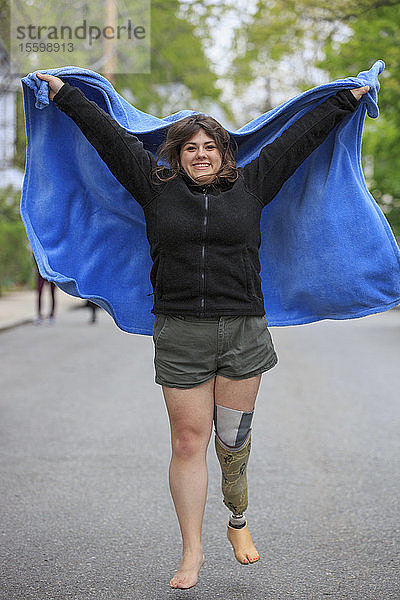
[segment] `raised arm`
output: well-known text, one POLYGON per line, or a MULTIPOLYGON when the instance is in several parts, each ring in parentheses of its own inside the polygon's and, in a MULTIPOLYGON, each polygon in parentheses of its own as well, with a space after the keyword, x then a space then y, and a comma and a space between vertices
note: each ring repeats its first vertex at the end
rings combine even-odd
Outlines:
POLYGON ((49 98, 54 101, 58 108, 66 114, 74 121, 116 178, 132 195, 143 206, 151 200, 152 194, 151 174, 154 163, 154 159, 150 152, 146 151, 137 137, 127 131, 114 119, 94 102, 87 99, 81 90, 58 78, 50 75, 37 73, 38 77, 47 81, 50 87, 49 98))
POLYGON ((279 191, 285 182, 308 156, 325 140, 329 133, 342 119, 356 110, 359 98, 368 91, 369 87, 365 86, 354 90, 341 90, 301 117, 271 143, 263 147, 259 156, 244 167, 243 172, 248 188, 257 196, 264 205, 270 202, 279 191))

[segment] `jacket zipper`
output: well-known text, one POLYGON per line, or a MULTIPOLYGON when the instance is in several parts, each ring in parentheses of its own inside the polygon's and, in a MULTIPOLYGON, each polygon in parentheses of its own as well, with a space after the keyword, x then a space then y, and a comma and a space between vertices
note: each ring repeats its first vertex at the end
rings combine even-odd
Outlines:
POLYGON ((208 216, 208 194, 204 194, 204 200, 205 212, 203 222, 202 240, 203 240, 201 251, 201 302, 200 306, 202 312, 205 312, 205 249, 206 235, 208 216))

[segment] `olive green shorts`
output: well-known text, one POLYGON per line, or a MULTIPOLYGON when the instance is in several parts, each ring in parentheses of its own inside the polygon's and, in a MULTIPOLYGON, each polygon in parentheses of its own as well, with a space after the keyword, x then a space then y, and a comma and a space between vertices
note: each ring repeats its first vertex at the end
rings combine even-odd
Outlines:
POLYGON ((272 368, 278 361, 266 318, 262 316, 234 316, 197 318, 199 317, 156 314, 153 330, 155 377, 155 382, 168 387, 181 388, 190 388, 205 382, 218 374, 233 380, 250 378, 272 368))

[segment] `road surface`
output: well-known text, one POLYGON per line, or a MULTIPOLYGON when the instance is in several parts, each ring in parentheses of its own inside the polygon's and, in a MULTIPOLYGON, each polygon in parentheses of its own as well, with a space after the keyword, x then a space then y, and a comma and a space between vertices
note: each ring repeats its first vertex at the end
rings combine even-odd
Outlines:
POLYGON ((187 591, 169 589, 168 581, 179 564, 180 548, 178 527, 168 487, 169 439, 168 422, 160 387, 154 383, 152 338, 121 333, 104 312, 95 326, 87 325, 88 315, 83 310, 64 313, 53 326, 26 326, 0 334, 1 393, 0 410, 1 526, 1 600, 59 599, 92 600, 160 600, 174 598, 248 600, 399 600, 400 526, 399 512, 400 342, 400 310, 344 322, 326 321, 312 325, 270 329, 279 355, 279 365, 263 376, 253 426, 253 448, 249 466, 249 525, 262 559, 255 565, 242 566, 234 560, 225 532, 228 513, 221 500, 219 467, 211 443, 209 453, 210 486, 204 525, 205 562, 197 587, 187 591))

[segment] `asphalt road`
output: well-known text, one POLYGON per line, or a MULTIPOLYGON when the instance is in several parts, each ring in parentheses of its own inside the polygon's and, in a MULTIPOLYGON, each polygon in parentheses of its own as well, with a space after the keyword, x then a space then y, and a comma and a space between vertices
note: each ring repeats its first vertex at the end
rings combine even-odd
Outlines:
POLYGON ((225 534, 228 512, 221 502, 218 464, 211 444, 209 455, 210 482, 204 529, 205 562, 198 585, 189 591, 171 590, 167 582, 179 563, 180 549, 178 527, 168 489, 169 429, 160 387, 154 383, 152 339, 121 333, 104 313, 96 326, 88 326, 85 311, 72 311, 61 316, 54 326, 26 326, 0 334, 0 462, 1 600, 30 599, 122 600, 178 598, 240 600, 325 600, 399 600, 400 524, 399 513, 400 339, 400 310, 347 322, 327 321, 312 325, 271 329, 280 360, 278 366, 263 376, 253 427, 253 449, 248 471, 250 489, 249 524, 262 559, 256 565, 242 566, 235 561, 225 534))

